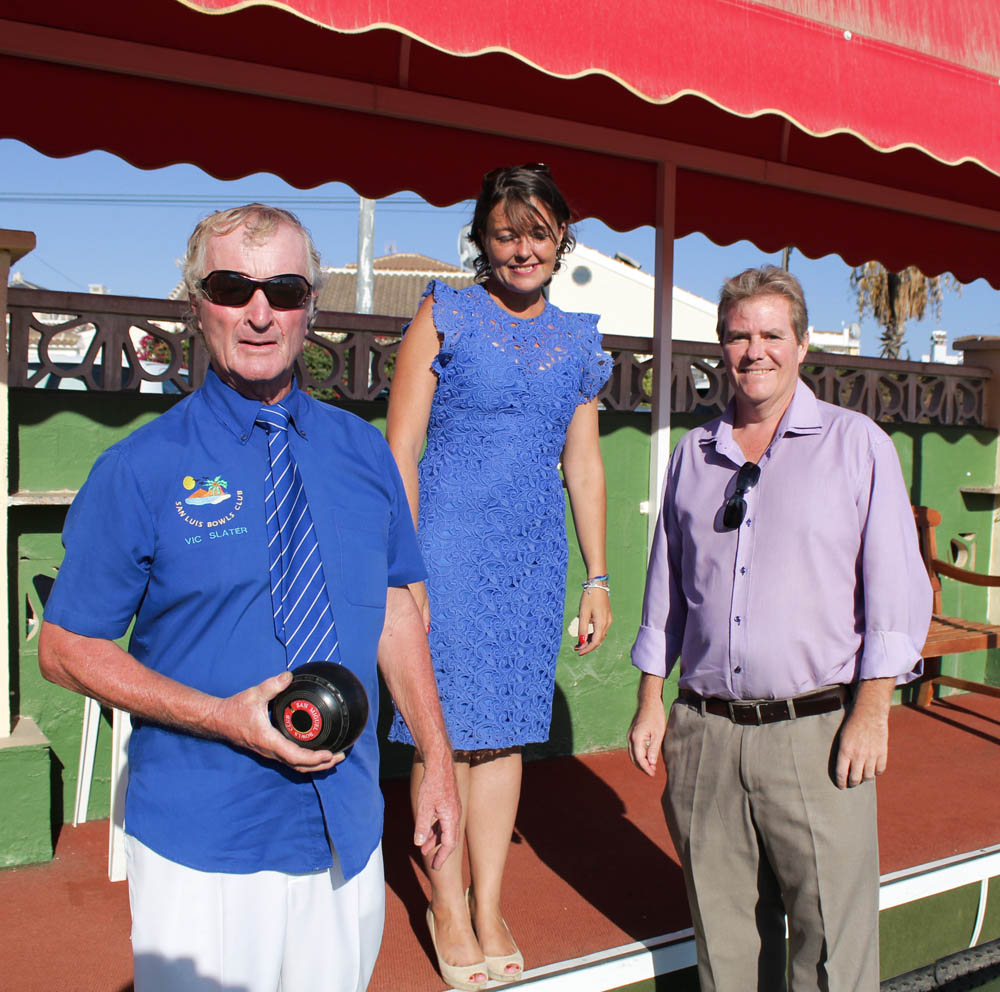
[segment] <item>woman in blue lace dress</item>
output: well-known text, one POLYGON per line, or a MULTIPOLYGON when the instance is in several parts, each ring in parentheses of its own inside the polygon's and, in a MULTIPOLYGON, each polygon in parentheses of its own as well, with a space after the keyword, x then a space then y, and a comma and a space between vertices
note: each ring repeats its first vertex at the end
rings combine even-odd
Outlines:
MULTIPOLYGON (((596 396, 610 374, 611 359, 602 351, 595 314, 566 314, 546 301, 542 290, 572 244, 568 206, 544 165, 497 169, 485 176, 469 235, 479 250, 476 285, 462 291, 432 281, 400 348, 391 391, 387 435, 406 487, 429 575, 427 585, 412 589, 424 613, 461 794, 472 885, 464 890, 461 847, 440 870, 427 870, 433 891, 427 917, 443 978, 459 989, 480 989, 489 978, 512 982, 522 977, 523 961, 500 910, 501 883, 521 787, 521 745, 548 739, 557 655, 562 635, 568 553, 560 460, 587 575, 579 613, 579 654, 590 652, 603 641, 611 621, 605 554, 605 479, 599 444, 596 396)), ((411 784, 414 797, 424 781, 422 757, 416 753, 411 784)), ((413 743, 397 713, 390 738, 413 743)))

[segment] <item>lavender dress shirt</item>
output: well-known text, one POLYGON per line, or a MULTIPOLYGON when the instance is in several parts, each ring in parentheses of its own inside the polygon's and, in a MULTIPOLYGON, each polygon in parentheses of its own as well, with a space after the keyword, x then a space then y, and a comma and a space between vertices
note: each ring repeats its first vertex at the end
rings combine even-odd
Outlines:
POLYGON ((631 651, 634 666, 653 675, 666 677, 681 656, 680 686, 704 695, 732 699, 788 698, 824 686, 892 676, 902 683, 917 677, 922 669, 921 652, 931 617, 931 587, 919 553, 914 520, 896 452, 889 437, 866 416, 819 401, 801 380, 767 451, 760 460, 760 480, 746 495, 747 510, 743 524, 734 531, 722 527, 723 507, 735 488, 735 475, 745 459, 733 436, 733 403, 720 418, 687 433, 674 450, 666 473, 663 504, 650 557, 640 631, 631 651))

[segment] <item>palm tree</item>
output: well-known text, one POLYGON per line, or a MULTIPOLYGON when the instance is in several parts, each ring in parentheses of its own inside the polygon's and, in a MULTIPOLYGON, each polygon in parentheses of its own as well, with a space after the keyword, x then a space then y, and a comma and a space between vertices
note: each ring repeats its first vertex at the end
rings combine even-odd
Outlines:
POLYGON ((882 328, 880 354, 882 358, 898 359, 905 336, 906 320, 923 318, 929 304, 933 307, 936 318, 940 319, 944 290, 961 293, 961 284, 948 273, 937 276, 925 276, 915 265, 898 272, 890 272, 879 262, 872 261, 853 269, 850 276, 850 286, 856 293, 858 314, 861 319, 870 313, 882 328))

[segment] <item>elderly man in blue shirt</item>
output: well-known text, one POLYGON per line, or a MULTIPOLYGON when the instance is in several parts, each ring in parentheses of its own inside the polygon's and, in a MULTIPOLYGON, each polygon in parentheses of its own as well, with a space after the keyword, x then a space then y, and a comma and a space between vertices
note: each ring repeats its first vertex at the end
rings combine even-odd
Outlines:
POLYGON ((376 662, 417 740, 428 769, 416 806, 415 843, 440 866, 454 847, 461 811, 422 620, 406 586, 424 577, 405 494, 391 455, 378 430, 344 411, 315 401, 297 388, 293 373, 315 305, 319 258, 308 234, 293 215, 258 203, 214 214, 199 224, 189 242, 184 274, 194 314, 212 360, 202 388, 100 456, 69 512, 64 532, 66 556, 45 611, 39 660, 46 678, 133 714, 125 820, 136 992, 164 992, 207 981, 249 992, 301 989, 362 992, 368 984, 381 940, 384 911, 381 841, 383 806, 378 781, 376 662), (292 667, 314 659, 337 659, 361 679, 373 709, 361 737, 345 754, 300 747, 270 725, 267 704, 290 684, 292 667), (113 643, 136 620, 127 653, 113 643))
POLYGON ((653 776, 662 744, 667 770, 666 819, 685 872, 702 992, 778 992, 786 988, 786 915, 788 934, 787 976, 794 992, 875 992, 878 987, 878 863, 874 777, 886 769, 889 708, 894 685, 916 678, 930 617, 931 593, 895 448, 886 434, 865 416, 817 400, 797 374, 809 347, 805 300, 799 282, 783 269, 749 269, 722 286, 717 329, 734 398, 721 417, 685 435, 671 456, 649 565, 641 626, 631 653, 641 672, 638 708, 627 738, 632 761, 653 776), (661 687, 680 656, 679 694, 666 723, 661 687))

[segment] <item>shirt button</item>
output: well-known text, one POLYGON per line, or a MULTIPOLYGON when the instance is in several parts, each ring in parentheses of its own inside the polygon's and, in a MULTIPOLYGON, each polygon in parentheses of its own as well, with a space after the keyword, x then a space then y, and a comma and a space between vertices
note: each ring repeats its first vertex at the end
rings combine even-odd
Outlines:
POLYGON ((740 615, 735 617, 735 622, 737 625, 741 624, 741 619, 740 615))
POLYGON ((740 574, 743 575, 745 574, 747 570, 746 567, 741 567, 740 570, 740 574))
POLYGON ((743 671, 742 670, 741 666, 737 666, 734 670, 734 674, 739 674, 743 671))
POLYGON ((746 526, 750 527, 749 526, 751 525, 751 519, 749 518, 747 518, 746 522, 746 526))
POLYGON ((245 442, 247 439, 248 435, 243 433, 240 437, 241 441, 245 442))

